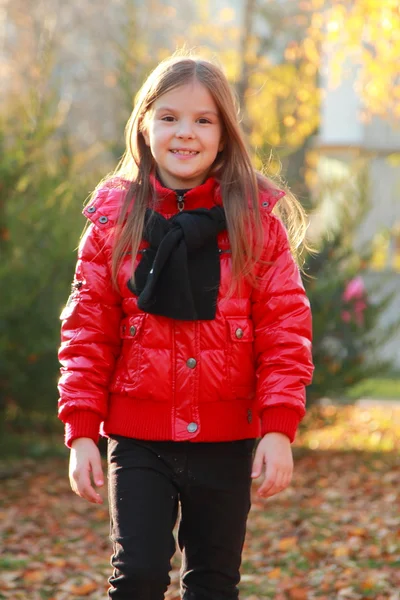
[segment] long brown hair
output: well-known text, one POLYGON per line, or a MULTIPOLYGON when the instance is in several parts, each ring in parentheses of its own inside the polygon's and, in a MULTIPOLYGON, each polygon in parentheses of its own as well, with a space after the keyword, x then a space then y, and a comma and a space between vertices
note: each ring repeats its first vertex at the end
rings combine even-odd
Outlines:
MULTIPOLYGON (((162 95, 176 88, 196 80, 209 90, 218 108, 222 126, 222 140, 230 140, 217 155, 209 174, 219 181, 232 253, 232 286, 236 285, 244 277, 254 283, 254 266, 260 258, 264 240, 259 204, 259 188, 277 188, 272 180, 255 171, 239 122, 236 100, 228 81, 222 70, 214 64, 201 58, 178 54, 161 62, 148 77, 136 96, 134 108, 125 128, 126 150, 114 172, 110 173, 98 184, 97 189, 111 178, 130 181, 118 220, 112 259, 112 280, 117 286, 117 273, 124 254, 129 250, 135 258, 142 238, 145 212, 153 193, 149 178, 156 165, 142 133, 146 123, 146 117, 154 102, 162 95)), ((294 257, 299 261, 307 227, 306 211, 288 189, 286 195, 274 209, 285 223, 294 257)), ((134 260, 132 260, 132 279, 134 275, 134 260)))

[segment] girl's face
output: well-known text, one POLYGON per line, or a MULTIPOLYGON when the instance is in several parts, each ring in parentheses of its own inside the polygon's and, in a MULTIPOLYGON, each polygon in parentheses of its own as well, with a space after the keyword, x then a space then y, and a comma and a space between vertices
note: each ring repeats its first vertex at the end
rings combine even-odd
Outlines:
POLYGON ((153 104, 147 116, 145 129, 143 135, 146 143, 150 148, 153 157, 156 163, 160 177, 166 186, 175 189, 191 188, 203 183, 218 153, 223 148, 222 137, 222 126, 218 110, 214 100, 207 88, 198 82, 194 81, 174 89, 160 96, 153 104))

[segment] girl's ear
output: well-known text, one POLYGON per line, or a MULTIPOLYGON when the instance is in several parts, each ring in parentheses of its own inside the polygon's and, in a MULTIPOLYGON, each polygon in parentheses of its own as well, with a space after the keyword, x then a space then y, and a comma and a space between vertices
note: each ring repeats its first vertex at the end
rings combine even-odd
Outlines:
POLYGON ((218 148, 218 152, 221 152, 224 148, 225 143, 223 138, 221 138, 218 148))
POLYGON ((147 129, 146 127, 143 127, 142 132, 143 137, 147 146, 150 146, 150 141, 147 129))

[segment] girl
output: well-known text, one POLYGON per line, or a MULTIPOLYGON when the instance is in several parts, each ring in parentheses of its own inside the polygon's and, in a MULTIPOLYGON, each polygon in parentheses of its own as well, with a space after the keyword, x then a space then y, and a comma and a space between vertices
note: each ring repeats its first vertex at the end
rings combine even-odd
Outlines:
POLYGON ((305 388, 312 376, 310 308, 293 255, 304 237, 306 222, 302 208, 292 196, 281 191, 254 170, 240 130, 232 92, 222 70, 202 59, 175 56, 161 63, 143 85, 126 128, 126 151, 116 171, 101 183, 83 212, 91 222, 80 244, 73 291, 63 312, 59 415, 65 425, 66 445, 71 448, 70 480, 73 491, 94 504, 103 502, 94 487, 104 484, 98 444, 99 431, 108 438, 108 473, 113 569, 108 597, 120 600, 161 600, 170 582, 171 558, 175 550, 173 531, 180 505, 178 541, 182 553, 181 590, 183 600, 237 600, 241 557, 250 502, 251 479, 266 473, 258 494, 268 498, 289 486, 293 469, 291 446, 299 423, 305 413, 305 388), (276 215, 278 199, 290 236, 276 215), (253 460, 254 440, 260 440, 253 460))

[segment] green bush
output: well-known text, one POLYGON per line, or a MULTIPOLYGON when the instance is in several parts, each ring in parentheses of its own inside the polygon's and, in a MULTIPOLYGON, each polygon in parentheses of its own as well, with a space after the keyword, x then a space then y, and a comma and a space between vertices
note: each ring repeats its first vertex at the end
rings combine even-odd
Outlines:
MULTIPOLYGON (((369 208, 367 200, 368 185, 364 167, 354 177, 354 181, 349 187, 336 211, 336 226, 319 241, 317 254, 308 256, 304 281, 311 304, 313 316, 313 353, 315 368, 313 383, 307 390, 307 400, 309 405, 324 396, 336 399, 355 397, 354 390, 362 389, 356 386, 365 379, 388 376, 395 371, 393 361, 382 359, 381 347, 399 331, 400 319, 386 326, 382 325, 382 316, 394 299, 394 295, 390 293, 379 293, 367 283, 370 249, 366 246, 357 249, 356 233, 369 208)), ((340 193, 334 194, 335 190, 329 189, 329 198, 339 198, 344 191, 340 181, 336 183, 340 193)), ((385 278, 383 274, 379 286, 384 289, 385 278)))
MULTIPOLYGON (((76 257, 75 250, 84 221, 79 212, 88 193, 88 179, 76 174, 75 164, 67 137, 60 134, 60 122, 55 99, 50 98, 46 104, 41 104, 36 114, 25 115, 20 105, 9 111, 9 119, 0 121, 0 177, 1 187, 0 220, 1 242, 0 282, 1 294, 0 321, 0 407, 3 425, 24 420, 28 413, 45 413, 53 416, 56 410, 58 369, 57 352, 59 341, 59 314, 68 295, 76 257)), ((35 107, 31 103, 29 111, 35 107)))

